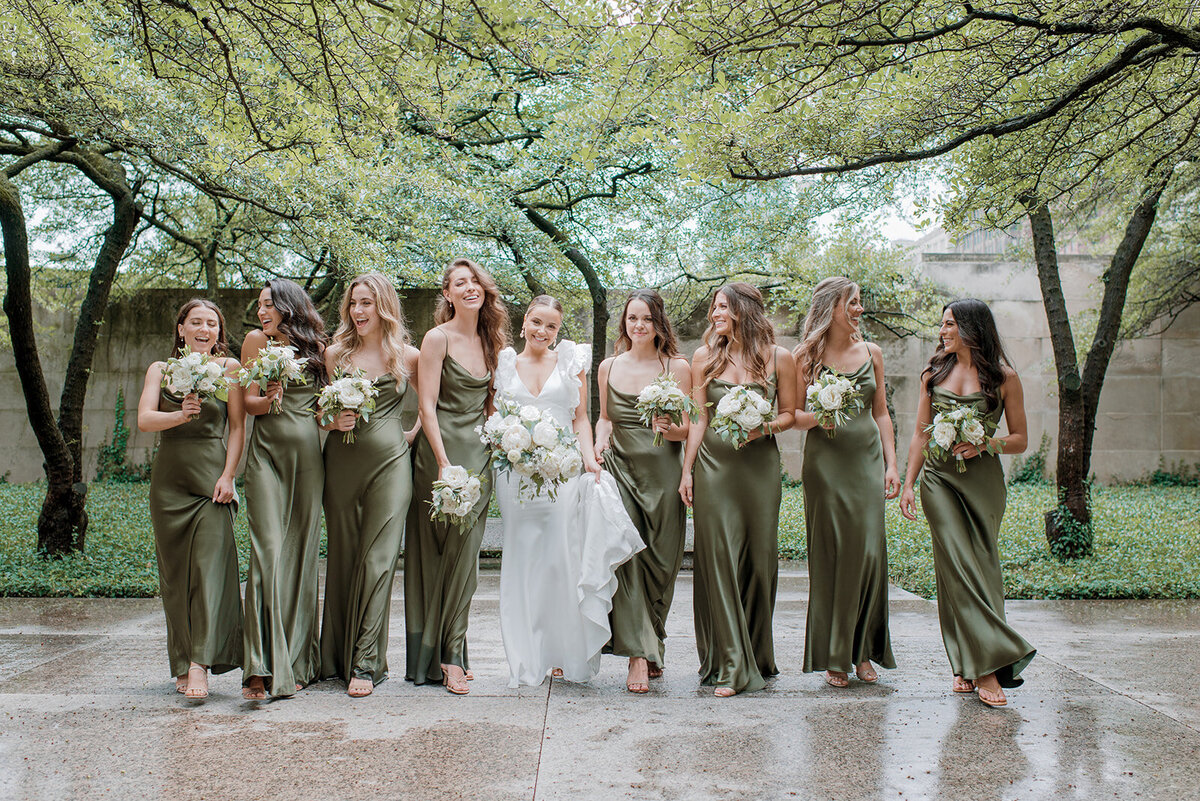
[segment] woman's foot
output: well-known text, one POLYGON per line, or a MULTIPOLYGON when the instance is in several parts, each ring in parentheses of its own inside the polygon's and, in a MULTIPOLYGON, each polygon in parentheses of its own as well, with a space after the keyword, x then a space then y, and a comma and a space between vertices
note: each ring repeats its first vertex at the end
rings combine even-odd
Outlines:
POLYGON ((994 674, 994 673, 979 678, 975 682, 977 696, 981 702, 991 707, 1002 707, 1007 705, 1007 699, 994 674))
POLYGON ((267 696, 263 677, 259 676, 251 676, 241 692, 245 700, 265 700, 267 696))
POLYGON ((648 679, 654 679, 661 678, 663 674, 663 668, 655 663, 653 662, 648 662, 648 679))
POLYGON ((209 694, 207 667, 196 663, 191 663, 187 675, 187 684, 185 692, 185 696, 190 699, 201 699, 206 698, 209 694))
POLYGON ((369 679, 358 677, 353 677, 348 684, 347 693, 350 697, 357 698, 365 697, 373 693, 373 682, 369 679))
POLYGON ((473 672, 469 669, 464 669, 464 677, 466 681, 473 681, 475 677, 474 678, 473 672))
POLYGON ((856 666, 856 675, 859 680, 869 684, 877 683, 879 677, 869 661, 866 661, 856 666))
POLYGON ((440 666, 443 674, 443 684, 450 693, 458 695, 465 695, 470 692, 470 688, 465 677, 465 673, 461 667, 454 665, 443 665, 440 666))
POLYGON ((714 697, 721 698, 733 697, 737 691, 730 687, 723 687, 716 687, 713 692, 714 697))
POLYGON ((640 694, 649 693, 647 659, 639 657, 630 657, 629 662, 627 681, 627 691, 633 693, 640 694))
POLYGON ((187 686, 187 675, 186 673, 175 678, 175 691, 180 694, 185 694, 187 686))
POLYGON ((848 676, 845 672, 828 670, 830 671, 826 671, 825 680, 828 685, 837 688, 847 688, 849 684, 848 676))
POLYGON ((952 687, 953 692, 961 694, 968 694, 975 692, 975 683, 958 675, 954 675, 952 687))

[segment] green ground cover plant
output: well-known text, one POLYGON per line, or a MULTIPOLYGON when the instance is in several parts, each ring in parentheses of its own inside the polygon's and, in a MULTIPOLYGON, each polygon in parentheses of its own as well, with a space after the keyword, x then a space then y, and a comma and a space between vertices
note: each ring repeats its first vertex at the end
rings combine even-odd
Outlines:
MULTIPOLYGON (((1017 485, 1009 489, 1009 503, 1001 535, 1001 553, 1008 598, 1200 598, 1200 488, 1172 486, 1094 487, 1093 494, 1096 529, 1096 554, 1064 563, 1049 555, 1042 529, 1042 514, 1052 500, 1053 486, 1017 485)), ((89 492, 89 510, 92 520, 85 554, 57 560, 40 560, 34 551, 36 518, 45 487, 39 484, 0 484, 0 596, 150 597, 158 592, 153 536, 148 513, 149 483, 94 483, 89 492)), ((915 522, 904 520, 893 501, 887 511, 889 563, 893 583, 930 599, 936 594, 928 528, 922 518, 915 522)), ((781 509, 780 556, 791 559, 806 558, 802 488, 795 481, 785 487, 781 509)), ((243 579, 248 548, 245 514, 237 515, 236 532, 243 579)))

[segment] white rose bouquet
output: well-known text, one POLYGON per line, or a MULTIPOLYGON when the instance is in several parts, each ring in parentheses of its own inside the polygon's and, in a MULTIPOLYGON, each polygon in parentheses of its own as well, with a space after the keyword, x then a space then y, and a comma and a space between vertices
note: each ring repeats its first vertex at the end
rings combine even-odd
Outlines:
MULTIPOLYGON (((993 422, 980 416, 976 407, 951 401, 934 403, 935 414, 932 423, 924 430, 931 436, 924 450, 925 457, 941 460, 950 460, 955 444, 964 443, 980 446, 989 453, 997 452, 995 446, 987 437, 997 429, 993 422)), ((965 472, 966 468, 962 455, 955 455, 958 472, 965 472)))
MULTIPOLYGON (((694 401, 682 391, 674 377, 668 373, 663 373, 641 391, 637 396, 636 409, 644 425, 651 426, 655 417, 665 416, 669 418, 674 425, 680 425, 685 414, 694 422, 698 417, 698 409, 694 401)), ((653 441, 653 446, 661 446, 664 440, 662 432, 656 432, 653 441)))
POLYGON ((163 374, 162 386, 177 396, 195 395, 202 401, 210 396, 222 401, 228 401, 229 382, 224 373, 224 368, 208 354, 191 351, 184 352, 181 348, 180 356, 168 358, 163 374))
MULTIPOLYGON (((366 422, 375 408, 377 395, 379 391, 374 382, 366 378, 363 370, 356 370, 349 374, 339 370, 335 374, 332 382, 321 389, 318 395, 318 413, 321 424, 330 425, 341 412, 348 410, 357 412, 360 421, 366 422)), ((352 444, 355 440, 355 431, 351 430, 344 433, 344 442, 352 444)))
POLYGON ((530 405, 523 406, 510 399, 497 397, 497 409, 482 426, 476 426, 476 432, 493 453, 493 465, 497 471, 510 471, 520 477, 519 494, 522 500, 528 500, 543 492, 553 499, 559 486, 580 473, 582 466, 582 459, 573 433, 561 426, 549 412, 530 405))
MULTIPOLYGON (((241 386, 248 387, 255 383, 265 393, 267 384, 272 381, 279 381, 285 389, 289 383, 306 384, 307 380, 303 368, 303 363, 296 358, 297 352, 293 346, 274 344, 269 344, 261 349, 254 360, 238 371, 238 381, 241 386)), ((270 411, 275 414, 281 411, 281 401, 273 398, 270 411)))
POLYGON ((451 465, 441 470, 441 477, 432 483, 432 498, 430 502, 430 518, 459 527, 462 532, 473 523, 476 516, 473 512, 482 495, 480 477, 461 466, 451 465))
POLYGON ((832 423, 833 428, 828 429, 828 435, 832 438, 835 434, 836 427, 843 425, 864 408, 864 399, 858 385, 845 376, 832 370, 827 370, 814 380, 807 390, 807 400, 808 408, 816 417, 819 424, 823 427, 832 423))
POLYGON ((709 424, 722 438, 739 448, 749 441, 751 432, 757 428, 762 428, 764 434, 769 433, 764 426, 773 418, 773 405, 756 391, 742 385, 734 385, 729 391, 716 405, 716 414, 710 419, 709 424))

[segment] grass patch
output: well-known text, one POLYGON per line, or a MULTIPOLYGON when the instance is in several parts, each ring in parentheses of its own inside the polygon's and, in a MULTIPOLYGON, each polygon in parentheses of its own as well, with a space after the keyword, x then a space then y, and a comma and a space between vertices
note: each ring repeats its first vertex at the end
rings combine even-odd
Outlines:
MULTIPOLYGON (((1096 553, 1089 557, 1062 563, 1050 555, 1044 535, 1044 513, 1054 506, 1054 487, 1025 484, 1008 488, 1008 504, 1000 535, 1000 550, 1007 598, 1018 599, 1147 598, 1200 598, 1200 492, 1197 488, 1162 486, 1094 487, 1092 501, 1096 553)), ((912 522, 900 516, 898 503, 890 501, 886 511, 890 578, 897 586, 931 599, 936 593, 929 529, 922 515, 912 522)), ((802 559, 806 557, 802 489, 785 489, 781 511, 780 556, 802 559)))

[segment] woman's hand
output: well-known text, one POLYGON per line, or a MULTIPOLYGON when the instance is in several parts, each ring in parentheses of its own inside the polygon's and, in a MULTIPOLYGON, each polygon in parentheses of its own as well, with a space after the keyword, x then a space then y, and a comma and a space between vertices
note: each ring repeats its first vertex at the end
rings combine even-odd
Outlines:
POLYGON ((187 394, 184 398, 181 404, 181 412, 184 416, 184 423, 198 417, 201 412, 201 402, 198 396, 194 394, 187 394))
POLYGON ((952 449, 952 454, 963 459, 971 459, 980 455, 981 451, 979 446, 968 443, 959 442, 952 449))
POLYGON ((910 520, 916 520, 915 507, 916 502, 914 490, 910 485, 905 485, 900 495, 900 509, 903 516, 910 520))
POLYGON ((282 382, 275 380, 267 383, 263 396, 269 399, 273 405, 277 405, 282 402, 283 395, 284 391, 282 382))
POLYGON ((608 438, 601 439, 597 439, 593 447, 593 454, 597 463, 601 465, 604 463, 604 459, 603 452, 610 448, 610 444, 608 438))
POLYGON ((602 468, 596 459, 584 459, 584 471, 586 471, 593 474, 595 481, 599 483, 601 476, 602 468))
POLYGON ((891 499, 895 498, 899 495, 901 488, 901 484, 896 467, 894 465, 888 467, 885 472, 885 499, 891 499))
POLYGON ((660 415, 653 418, 651 422, 651 427, 654 432, 658 434, 662 434, 664 437, 668 434, 672 424, 670 417, 660 415))
POLYGON ((679 494, 687 507, 691 508, 693 504, 693 477, 690 471, 685 470, 682 474, 679 489, 679 494))
POLYGON ((343 410, 334 418, 332 430, 347 432, 354 430, 359 416, 358 413, 352 410, 343 410))
POLYGON ((213 503, 228 504, 236 497, 233 478, 223 474, 216 483, 212 497, 213 503))

